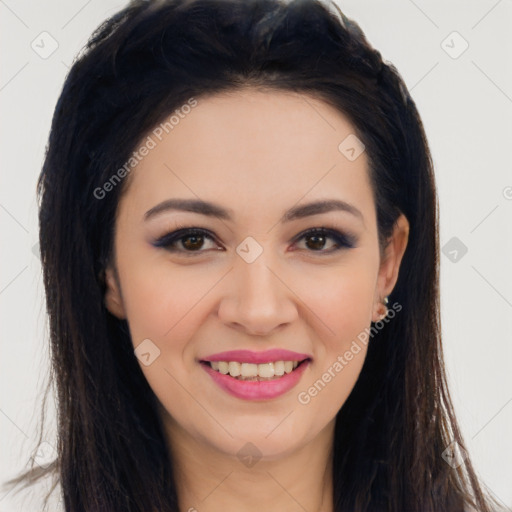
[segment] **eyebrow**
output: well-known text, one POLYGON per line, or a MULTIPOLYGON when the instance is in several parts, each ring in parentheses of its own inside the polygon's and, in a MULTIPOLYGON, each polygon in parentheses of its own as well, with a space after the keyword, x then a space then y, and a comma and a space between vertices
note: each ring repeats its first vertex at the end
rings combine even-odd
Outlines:
MULTIPOLYGON (((146 212, 144 216, 145 221, 161 213, 174 210, 191 212, 218 218, 229 221, 233 221, 233 211, 220 206, 214 203, 196 199, 168 199, 156 205, 146 212)), ((303 205, 295 206, 286 211, 281 218, 279 222, 284 223, 314 215, 326 213, 333 211, 343 211, 351 214, 360 219, 364 224, 364 219, 361 211, 351 204, 341 200, 335 199, 328 199, 308 203, 303 205)))

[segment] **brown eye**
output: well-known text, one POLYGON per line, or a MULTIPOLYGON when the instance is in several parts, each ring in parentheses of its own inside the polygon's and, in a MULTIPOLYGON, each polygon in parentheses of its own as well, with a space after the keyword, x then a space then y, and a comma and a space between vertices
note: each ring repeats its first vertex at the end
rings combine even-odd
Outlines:
POLYGON ((330 253, 345 248, 353 248, 356 244, 356 240, 354 236, 341 233, 339 231, 327 228, 314 228, 303 233, 298 237, 297 241, 305 240, 305 248, 311 252, 330 253), (326 248, 329 243, 331 245, 326 248))
MULTIPOLYGON (((198 253, 205 252, 204 245, 209 240, 214 243, 214 239, 207 231, 197 228, 189 229, 181 229, 167 234, 152 243, 156 247, 162 247, 171 252, 192 253, 196 252, 198 253)), ((215 243, 214 247, 218 247, 215 243)))
POLYGON ((327 237, 323 235, 318 235, 314 234, 316 235, 309 235, 305 237, 308 241, 306 242, 306 246, 310 249, 317 250, 321 250, 324 248, 326 241, 327 237))
POLYGON ((183 247, 187 249, 188 250, 195 250, 200 249, 204 242, 204 238, 203 235, 186 235, 181 238, 182 243, 183 247))

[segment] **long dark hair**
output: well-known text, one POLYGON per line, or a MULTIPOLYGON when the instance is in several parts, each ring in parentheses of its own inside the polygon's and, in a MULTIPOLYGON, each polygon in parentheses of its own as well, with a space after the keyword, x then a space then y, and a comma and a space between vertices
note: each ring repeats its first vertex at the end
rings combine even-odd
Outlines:
POLYGON ((58 412, 57 458, 45 471, 35 467, 9 482, 29 484, 45 473, 53 473, 60 483, 66 512, 178 511, 173 467, 154 395, 136 361, 126 322, 111 315, 104 306, 104 268, 111 255, 116 211, 126 178, 101 199, 96 192, 127 162, 141 140, 176 109, 190 100, 244 87, 300 92, 323 100, 349 117, 365 147, 377 211, 381 251, 400 212, 410 221, 409 241, 390 302, 402 305, 400 314, 372 336, 362 371, 352 392, 337 415, 334 440, 333 499, 335 512, 417 511, 462 512, 472 506, 483 512, 490 512, 490 502, 484 495, 468 457, 461 465, 448 464, 442 454, 452 442, 464 447, 446 383, 440 335, 438 209, 432 159, 417 108, 397 70, 370 45, 358 25, 344 16, 336 5, 312 0, 177 0, 135 1, 101 25, 73 64, 56 106, 45 160, 38 184, 41 257, 49 318, 52 362, 51 380, 56 389, 58 412))

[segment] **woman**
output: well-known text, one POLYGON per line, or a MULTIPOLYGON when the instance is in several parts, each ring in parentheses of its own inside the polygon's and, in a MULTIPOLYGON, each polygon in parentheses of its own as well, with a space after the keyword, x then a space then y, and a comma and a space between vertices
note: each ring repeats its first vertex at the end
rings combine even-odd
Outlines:
POLYGON ((54 473, 62 489, 65 511, 151 511, 287 510, 373 512, 492 510, 463 447, 445 379, 440 338, 437 200, 431 158, 419 114, 397 70, 370 46, 358 26, 328 4, 312 1, 172 0, 156 2, 136 1, 101 26, 72 67, 56 108, 45 162, 40 178, 40 243, 50 325, 54 377, 58 398, 59 443, 55 462, 42 473, 54 473))

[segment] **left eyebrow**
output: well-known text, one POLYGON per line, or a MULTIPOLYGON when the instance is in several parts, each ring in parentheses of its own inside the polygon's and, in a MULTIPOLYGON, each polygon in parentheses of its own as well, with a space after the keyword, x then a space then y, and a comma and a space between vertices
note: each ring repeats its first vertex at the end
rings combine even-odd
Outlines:
POLYGON ((308 216, 326 213, 333 211, 345 211, 357 217, 364 222, 363 214, 354 206, 344 201, 335 199, 331 199, 329 200, 324 200, 310 203, 294 207, 285 212, 281 219, 282 223, 297 219, 303 218, 308 216))
MULTIPOLYGON (((218 218, 229 221, 233 221, 233 214, 232 210, 223 208, 219 205, 201 200, 195 199, 168 199, 153 207, 145 213, 144 218, 146 220, 159 214, 169 210, 178 210, 191 212, 218 218)), ((347 202, 336 199, 323 200, 292 207, 284 213, 280 220, 281 224, 290 221, 333 211, 344 211, 349 213, 360 219, 364 223, 364 219, 363 215, 359 209, 347 202)))
POLYGON ((173 210, 186 211, 219 218, 225 220, 232 220, 232 211, 210 202, 206 202, 202 200, 190 199, 168 199, 153 207, 145 213, 144 218, 146 220, 168 210, 173 210))

